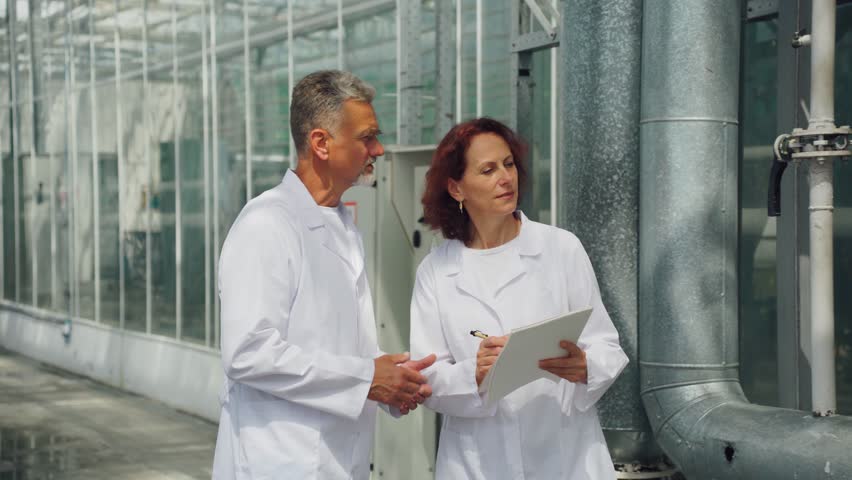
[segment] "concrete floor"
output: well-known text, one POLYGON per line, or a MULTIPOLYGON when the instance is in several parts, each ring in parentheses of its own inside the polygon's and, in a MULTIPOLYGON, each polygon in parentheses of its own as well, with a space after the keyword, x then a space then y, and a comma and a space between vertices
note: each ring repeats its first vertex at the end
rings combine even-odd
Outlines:
POLYGON ((0 480, 71 479, 131 479, 135 480, 172 479, 210 479, 216 432, 216 424, 174 410, 162 404, 51 368, 0 348, 0 480))

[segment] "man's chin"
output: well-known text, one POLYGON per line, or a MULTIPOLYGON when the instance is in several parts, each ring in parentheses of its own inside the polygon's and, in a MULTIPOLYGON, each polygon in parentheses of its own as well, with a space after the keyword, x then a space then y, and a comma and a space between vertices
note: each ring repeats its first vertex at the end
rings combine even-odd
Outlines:
POLYGON ((375 183, 375 174, 371 173, 372 174, 361 174, 352 185, 353 186, 372 187, 375 183))

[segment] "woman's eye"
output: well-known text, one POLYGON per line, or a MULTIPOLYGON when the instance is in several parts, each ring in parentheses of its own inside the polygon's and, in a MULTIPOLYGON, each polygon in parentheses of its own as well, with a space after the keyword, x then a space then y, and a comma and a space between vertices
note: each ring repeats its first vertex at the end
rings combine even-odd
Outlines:
POLYGON ((511 168, 515 166, 514 162, 507 162, 505 165, 506 168, 511 168))
POLYGON ((484 170, 481 172, 484 174, 490 174, 493 170, 489 168, 484 170))

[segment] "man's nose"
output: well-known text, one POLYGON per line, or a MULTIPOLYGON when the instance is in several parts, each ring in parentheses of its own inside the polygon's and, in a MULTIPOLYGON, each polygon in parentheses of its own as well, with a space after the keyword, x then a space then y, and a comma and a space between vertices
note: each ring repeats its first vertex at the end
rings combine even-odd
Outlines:
POLYGON ((384 155, 384 148, 381 142, 377 139, 375 143, 375 145, 370 153, 372 157, 378 157, 384 155))

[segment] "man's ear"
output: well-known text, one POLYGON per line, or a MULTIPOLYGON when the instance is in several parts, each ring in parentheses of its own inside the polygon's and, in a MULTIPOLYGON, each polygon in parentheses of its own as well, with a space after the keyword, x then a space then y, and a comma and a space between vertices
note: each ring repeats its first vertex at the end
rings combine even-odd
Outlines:
POLYGON ((453 199, 460 202, 464 200, 464 195, 459 184, 455 179, 449 178, 447 184, 447 188, 448 192, 453 199))
POLYGON ((309 132, 309 147, 314 156, 324 161, 328 160, 329 154, 329 145, 330 135, 325 129, 314 129, 309 132))

